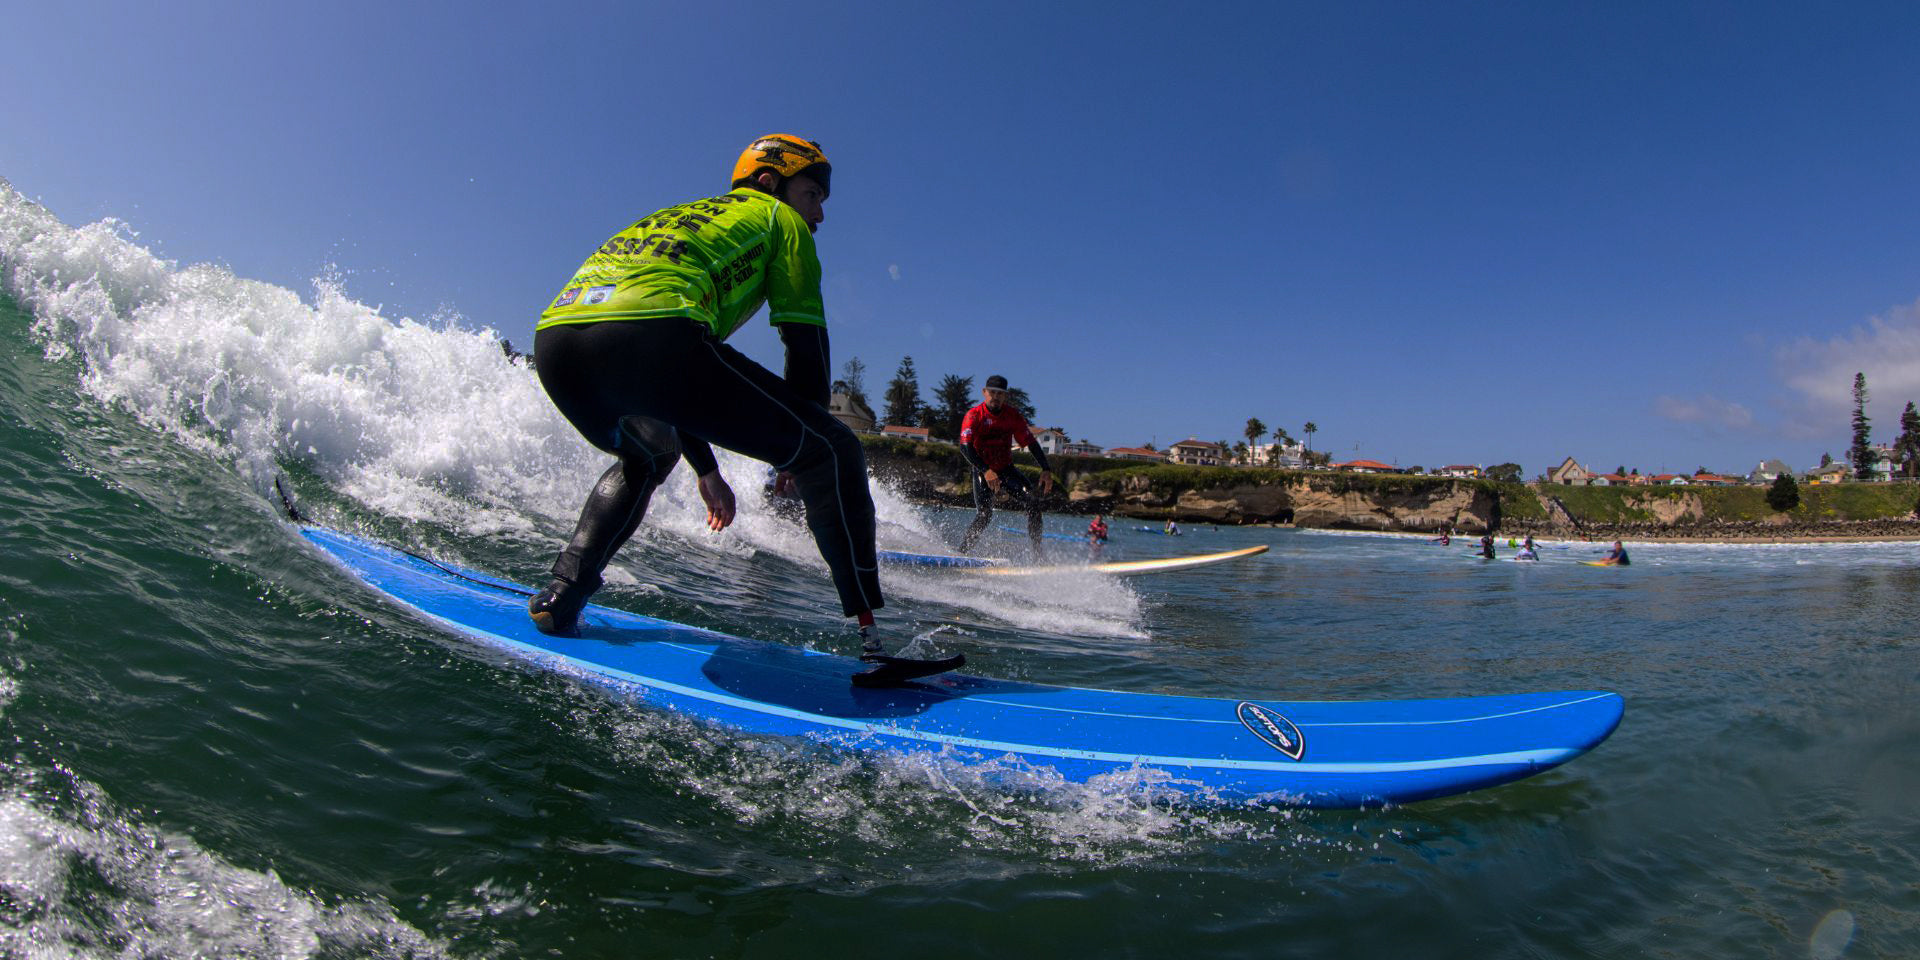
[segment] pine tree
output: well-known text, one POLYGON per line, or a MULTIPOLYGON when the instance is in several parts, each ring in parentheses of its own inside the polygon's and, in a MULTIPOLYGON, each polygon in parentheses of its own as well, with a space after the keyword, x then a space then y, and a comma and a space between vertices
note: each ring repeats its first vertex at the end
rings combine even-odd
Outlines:
POLYGON ((1766 500, 1770 507, 1776 511, 1783 512, 1794 509, 1800 502, 1800 495, 1797 484, 1791 474, 1783 471, 1778 475, 1766 494, 1766 500))
POLYGON ((889 425, 910 426, 918 424, 921 419, 921 408, 920 389, 911 356, 904 356, 894 378, 890 381, 884 397, 886 406, 884 420, 889 425))
MULTIPOLYGON (((1007 392, 1006 401, 1022 414, 1023 418, 1031 425, 1038 415, 1035 407, 1026 391, 1020 387, 1011 387, 1007 392)), ((969 401, 970 405, 972 401, 971 395, 969 401)))
POLYGON ((973 404, 974 391, 972 378, 949 374, 944 377, 935 391, 928 429, 931 437, 948 440, 957 440, 963 418, 973 404))
POLYGON ((1906 475, 1910 480, 1920 473, 1920 414, 1913 401, 1908 401, 1901 417, 1901 425, 1902 431, 1895 445, 1896 464, 1904 469, 1906 475))
POLYGON ((1849 450, 1849 458, 1853 464, 1856 480, 1871 480, 1874 475, 1873 468, 1877 460, 1877 455, 1870 443, 1870 420, 1864 412, 1865 405, 1870 398, 1864 373, 1858 372, 1854 381, 1853 394, 1855 405, 1852 421, 1852 444, 1849 450))

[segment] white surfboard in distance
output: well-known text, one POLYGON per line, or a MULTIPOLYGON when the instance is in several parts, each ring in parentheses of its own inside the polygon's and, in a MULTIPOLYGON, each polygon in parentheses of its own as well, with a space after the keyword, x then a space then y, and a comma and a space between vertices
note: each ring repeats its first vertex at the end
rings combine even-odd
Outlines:
POLYGON ((972 575, 1028 576, 1088 571, 1120 576, 1127 576, 1195 568, 1260 554, 1269 551, 1267 544, 1233 550, 1199 555, 1104 563, 1025 566, 984 566, 960 568, 960 572, 972 575))

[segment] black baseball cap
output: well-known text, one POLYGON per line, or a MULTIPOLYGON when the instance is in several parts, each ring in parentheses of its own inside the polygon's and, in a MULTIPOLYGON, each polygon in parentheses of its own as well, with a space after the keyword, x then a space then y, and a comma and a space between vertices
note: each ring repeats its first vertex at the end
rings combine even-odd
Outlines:
POLYGON ((997 374, 991 375, 985 380, 984 387, 987 389, 1006 390, 1008 387, 1008 382, 1005 377, 997 374))

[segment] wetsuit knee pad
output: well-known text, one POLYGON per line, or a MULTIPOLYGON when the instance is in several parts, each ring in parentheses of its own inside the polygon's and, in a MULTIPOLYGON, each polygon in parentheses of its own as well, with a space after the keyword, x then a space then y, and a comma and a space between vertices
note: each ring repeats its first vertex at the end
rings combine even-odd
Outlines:
POLYGON ((649 417, 629 415, 618 419, 618 435, 614 451, 626 467, 629 480, 649 479, 653 485, 663 482, 679 460, 681 452, 677 432, 672 426, 649 417))

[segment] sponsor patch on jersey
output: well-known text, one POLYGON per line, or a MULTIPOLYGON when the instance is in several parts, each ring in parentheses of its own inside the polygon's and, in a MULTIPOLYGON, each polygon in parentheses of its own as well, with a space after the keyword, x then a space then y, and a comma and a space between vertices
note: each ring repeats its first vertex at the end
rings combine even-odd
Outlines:
POLYGON ((1299 761, 1304 753, 1304 740, 1296 725, 1282 715, 1272 710, 1250 702, 1238 703, 1236 714, 1245 727, 1291 760, 1299 761))
POLYGON ((587 288, 583 304, 590 305, 603 303, 607 301, 615 290, 615 285, 603 285, 587 288))
POLYGON ((581 288, 575 287, 565 289, 554 302, 553 306, 558 307, 563 307, 571 305, 579 296, 581 288))

